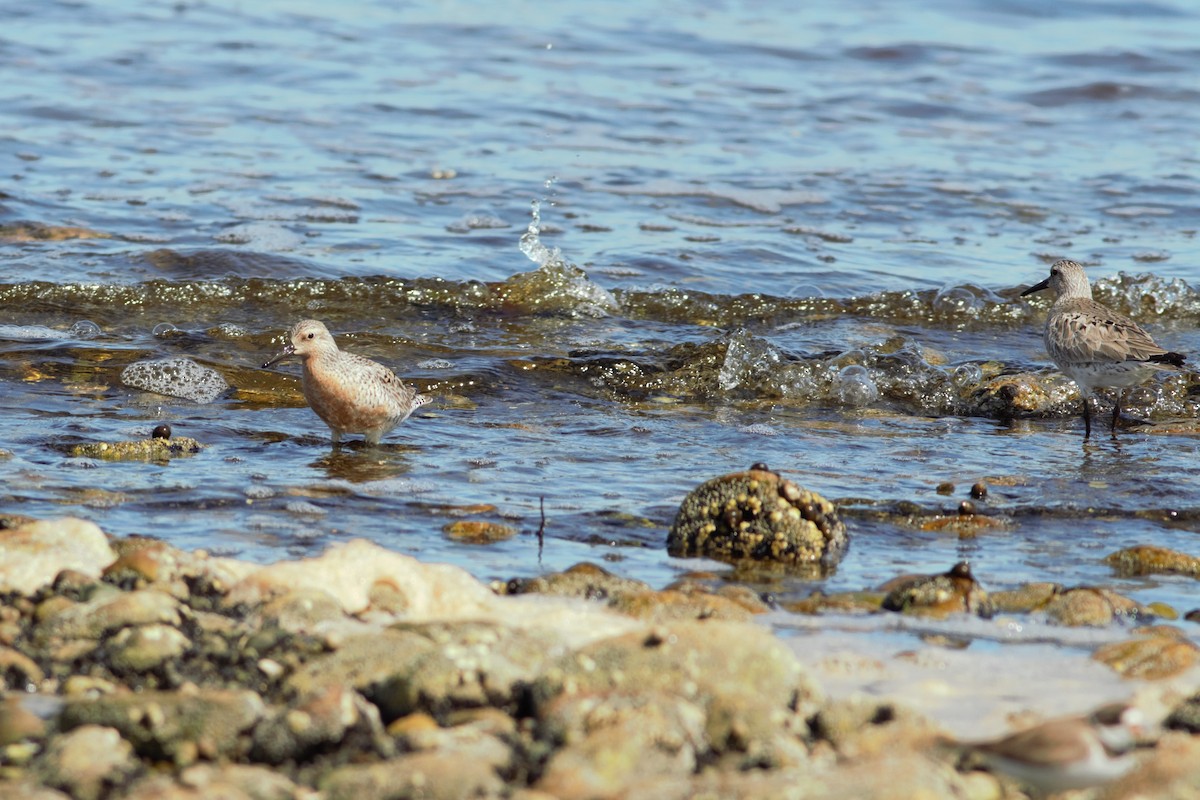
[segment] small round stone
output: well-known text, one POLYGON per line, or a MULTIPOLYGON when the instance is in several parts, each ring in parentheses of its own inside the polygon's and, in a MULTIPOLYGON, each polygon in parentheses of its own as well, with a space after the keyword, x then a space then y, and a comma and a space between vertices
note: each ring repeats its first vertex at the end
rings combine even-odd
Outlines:
POLYGON ((972 498, 977 500, 986 498, 988 491, 988 487, 986 483, 982 481, 978 481, 970 488, 970 495, 972 498))

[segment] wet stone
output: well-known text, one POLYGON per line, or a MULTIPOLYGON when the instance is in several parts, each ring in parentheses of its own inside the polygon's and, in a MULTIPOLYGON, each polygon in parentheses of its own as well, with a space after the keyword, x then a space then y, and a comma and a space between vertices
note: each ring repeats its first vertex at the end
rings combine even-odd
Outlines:
POLYGON ((1150 616, 1149 610, 1134 601, 1108 589, 1091 587, 1076 587, 1056 593, 1042 608, 1049 619, 1059 624, 1074 627, 1083 626, 1102 627, 1111 624, 1118 618, 1135 618, 1141 616, 1150 616))
POLYGON ((1093 659, 1107 665, 1123 677, 1150 680, 1155 680, 1170 677, 1193 667, 1200 661, 1200 648, 1174 629, 1155 628, 1131 639, 1102 646, 1093 653, 1093 659))
POLYGON ((815 615, 827 612, 834 613, 874 613, 879 612, 885 595, 878 592, 845 592, 828 594, 818 589, 805 598, 783 604, 786 610, 795 613, 815 615))
POLYGON ((1125 576, 1135 576, 1155 574, 1179 574, 1200 577, 1200 559, 1177 551, 1155 546, 1143 545, 1120 550, 1107 556, 1104 560, 1119 574, 1125 576))
POLYGON ((982 414, 1001 419, 1010 419, 1035 415, 1044 413, 1052 403, 1052 397, 1037 376, 1029 374, 999 376, 987 381, 976 389, 971 396, 971 401, 982 414))
POLYGON ((529 593, 602 600, 624 594, 639 594, 650 590, 649 585, 640 581, 619 577, 602 567, 585 562, 573 566, 561 572, 529 578, 512 579, 503 588, 503 594, 522 594, 529 593))
POLYGON ((455 541, 472 544, 488 544, 508 540, 517 534, 517 529, 512 526, 488 521, 466 520, 459 520, 445 524, 442 530, 447 537, 455 541))
POLYGON ((881 605, 883 609, 922 616, 943 617, 955 613, 968 613, 987 618, 993 615, 993 607, 987 593, 973 576, 967 563, 962 561, 943 574, 923 576, 904 576, 891 580, 880 589, 886 593, 881 605))
POLYGON ((675 557, 705 556, 731 562, 749 559, 788 565, 826 566, 836 564, 847 544, 847 533, 832 504, 819 495, 804 489, 775 473, 763 470, 749 470, 712 479, 691 492, 683 501, 668 536, 668 552, 675 557))
POLYGON ((675 619, 708 619, 747 620, 756 613, 763 613, 767 610, 763 604, 753 605, 708 591, 684 591, 667 589, 660 591, 621 594, 610 601, 609 607, 620 612, 651 622, 664 622, 675 619))
POLYGON ((93 458, 108 461, 165 461, 176 457, 192 455, 199 452, 203 446, 195 439, 180 436, 172 438, 154 438, 130 441, 86 443, 72 446, 69 452, 70 456, 93 458))
POLYGON ((1048 582, 1034 582, 1019 586, 1015 589, 991 593, 990 598, 996 613, 1029 613, 1042 608, 1064 589, 1060 584, 1048 582))

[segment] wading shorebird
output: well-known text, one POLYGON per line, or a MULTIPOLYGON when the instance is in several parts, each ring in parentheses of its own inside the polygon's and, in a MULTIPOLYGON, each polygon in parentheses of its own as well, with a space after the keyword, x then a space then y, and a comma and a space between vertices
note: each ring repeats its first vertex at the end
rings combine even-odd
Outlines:
POLYGON ((1139 708, 1126 704, 1116 703, 1103 706, 1088 715, 1051 720, 997 740, 964 746, 990 768, 1017 780, 1043 795, 1103 785, 1123 776, 1136 765, 1136 757, 1132 752, 1143 732, 1144 716, 1139 708))
POLYGON ((304 395, 311 408, 331 428, 333 445, 338 445, 343 434, 363 433, 368 445, 377 445, 383 436, 402 422, 417 408, 432 400, 405 383, 383 364, 340 350, 323 322, 303 319, 290 329, 288 343, 280 353, 261 366, 266 369, 285 358, 296 355, 303 361, 302 386, 304 395))
MULTIPOLYGON (((1020 293, 1023 297, 1050 287, 1058 297, 1050 308, 1044 332, 1044 342, 1049 355, 1061 371, 1076 383, 1082 397, 1086 439, 1090 437, 1091 429, 1090 401, 1097 387, 1125 389, 1143 382, 1156 372, 1165 369, 1183 367, 1185 358, 1182 354, 1168 351, 1161 347, 1134 321, 1093 300, 1088 280, 1082 266, 1071 260, 1058 260, 1050 267, 1050 276, 1020 293)), ((1124 391, 1118 393, 1114 405, 1111 433, 1115 439, 1124 391)))

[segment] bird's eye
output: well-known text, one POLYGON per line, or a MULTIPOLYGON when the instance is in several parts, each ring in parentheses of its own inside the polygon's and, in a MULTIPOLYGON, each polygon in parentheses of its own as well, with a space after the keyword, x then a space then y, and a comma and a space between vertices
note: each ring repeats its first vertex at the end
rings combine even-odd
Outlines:
POLYGON ((1051 271, 1051 275, 1057 275, 1059 274, 1059 270, 1057 269, 1052 269, 1051 271))

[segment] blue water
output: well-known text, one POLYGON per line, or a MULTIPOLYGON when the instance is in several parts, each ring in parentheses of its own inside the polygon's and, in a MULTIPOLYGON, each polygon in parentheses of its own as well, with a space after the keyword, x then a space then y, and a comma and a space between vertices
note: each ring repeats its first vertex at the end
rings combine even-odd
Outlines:
MULTIPOLYGON (((668 3, 340 3, 116 2, 4 4, 0 48, 0 153, 10 176, 0 191, 2 324, 67 329, 84 318, 100 326, 96 339, 0 343, 1 511, 39 516, 79 514, 117 534, 142 533, 261 561, 312 553, 353 535, 498 580, 595 560, 660 587, 696 564, 665 556, 665 534, 683 493, 708 478, 762 461, 844 505, 853 543, 839 570, 816 585, 828 591, 868 588, 905 571, 941 571, 965 556, 990 588, 1032 580, 1101 583, 1186 610, 1198 604, 1190 581, 1116 579, 1099 559, 1134 542, 1198 552, 1195 437, 1136 433, 1083 446, 1072 414, 1012 422, 879 398, 860 405, 823 389, 760 391, 777 361, 747 359, 737 385, 695 392, 632 392, 587 359, 621 357, 662 368, 685 346, 747 331, 763 350, 811 364, 902 338, 935 370, 995 361, 1009 371, 1045 369, 1038 307, 1010 291, 1043 278, 1048 261, 1066 255, 1088 263, 1103 292, 1121 293, 1121 273, 1175 279, 1180 301, 1155 310, 1132 292, 1140 317, 1168 347, 1197 353, 1200 206, 1194 136, 1200 122, 1200 10, 1188 2, 1018 2, 668 3), (326 320, 343 347, 384 362, 438 398, 376 452, 329 450, 325 427, 296 397, 296 367, 259 374, 291 322, 310 315, 326 320), (604 315, 477 304, 476 287, 537 268, 518 246, 538 203, 541 240, 621 304, 604 315), (118 380, 127 362, 186 354, 222 374, 234 391, 200 406, 136 392, 118 380), (902 501, 951 512, 977 479, 993 483, 986 508, 1011 524, 968 541, 870 517, 866 510, 902 501), (65 455, 66 444, 144 436, 161 420, 210 446, 198 456, 163 465, 89 463, 65 455), (489 547, 454 544, 440 528, 461 515, 515 523, 521 535, 489 547), (744 313, 756 298, 861 302, 856 313, 744 313), (534 536, 544 498, 547 542, 539 558, 534 536), (709 302, 712 315, 680 308, 709 302), (167 322, 183 336, 154 335, 167 322)), ((781 598, 806 595, 813 581, 768 587, 781 598)))

